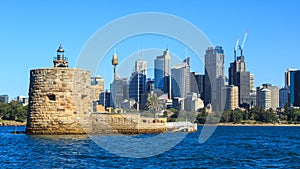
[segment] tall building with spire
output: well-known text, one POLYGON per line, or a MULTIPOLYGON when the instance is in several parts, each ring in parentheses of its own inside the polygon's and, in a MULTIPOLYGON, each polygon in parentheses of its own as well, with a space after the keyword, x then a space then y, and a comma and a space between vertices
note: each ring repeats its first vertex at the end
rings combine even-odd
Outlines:
POLYGON ((205 105, 211 104, 214 111, 217 111, 221 109, 221 91, 224 86, 225 80, 224 69, 225 65, 224 60, 225 62, 225 57, 223 48, 221 46, 218 46, 214 47, 210 47, 206 50, 205 57, 205 77, 204 84, 205 82, 204 89, 204 95, 205 95, 204 99, 205 105))

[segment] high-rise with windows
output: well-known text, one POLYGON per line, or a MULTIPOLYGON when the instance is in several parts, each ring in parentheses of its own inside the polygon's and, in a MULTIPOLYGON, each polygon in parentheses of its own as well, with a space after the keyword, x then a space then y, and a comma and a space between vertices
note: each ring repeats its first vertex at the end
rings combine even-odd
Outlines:
POLYGON ((170 54, 168 49, 166 49, 163 53, 163 55, 161 56, 157 56, 157 57, 154 61, 154 87, 158 89, 164 90, 166 88, 165 85, 165 77, 169 76, 170 72, 170 54))
POLYGON ((182 62, 172 67, 171 72, 172 80, 171 84, 172 84, 173 97, 186 98, 187 96, 190 92, 190 67, 189 62, 182 62))
POLYGON ((289 98, 290 102, 290 106, 295 107, 300 107, 300 70, 293 70, 295 71, 290 71, 290 75, 289 84, 290 84, 289 88, 290 94, 289 98))
POLYGON ((143 93, 146 92, 147 88, 146 83, 147 79, 146 78, 146 74, 147 66, 146 61, 137 60, 135 64, 135 70, 132 74, 129 83, 129 97, 130 99, 134 99, 136 102, 140 104, 141 102, 141 98, 143 93))
POLYGON ((262 108, 264 109, 273 108, 271 109, 276 110, 279 106, 279 87, 275 86, 273 86, 270 84, 262 84, 262 86, 257 87, 257 106, 262 108), (265 98, 262 98, 262 95, 264 95, 267 91, 267 97, 266 95, 265 98), (268 96, 270 92, 270 99, 269 98, 268 100, 268 96), (267 99, 266 104, 264 100, 264 99, 267 99), (268 91, 264 90, 264 89, 268 89, 268 91), (270 100, 270 107, 269 104, 269 100, 270 100), (262 94, 262 91, 263 92, 265 93, 262 94), (266 106, 267 105, 269 106, 266 106))
POLYGON ((246 71, 246 65, 244 56, 240 55, 242 56, 237 57, 237 58, 234 62, 230 63, 229 74, 229 85, 233 85, 238 86, 239 92, 239 106, 242 107, 246 108, 251 104, 250 95, 250 90, 252 85, 253 88, 254 82, 254 76, 251 76, 253 79, 253 81, 251 81, 250 75, 250 72, 246 71), (250 86, 250 81, 252 82, 250 86))
POLYGON ((214 111, 215 109, 216 111, 221 109, 221 91, 224 86, 225 81, 224 68, 224 61, 225 57, 223 48, 221 46, 217 46, 215 47, 210 47, 206 50, 205 59, 205 78, 204 93, 205 97, 204 99, 205 105, 211 104, 214 111))

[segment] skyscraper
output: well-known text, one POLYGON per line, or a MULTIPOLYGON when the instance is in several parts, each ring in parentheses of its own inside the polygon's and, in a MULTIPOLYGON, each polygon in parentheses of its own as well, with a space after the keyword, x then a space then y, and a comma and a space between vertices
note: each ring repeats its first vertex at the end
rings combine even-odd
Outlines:
POLYGON ((140 104, 142 94, 145 92, 146 92, 147 87, 146 84, 146 74, 145 74, 142 72, 133 72, 130 79, 129 84, 129 97, 130 99, 134 99, 136 102, 140 104))
POLYGON ((189 62, 182 62, 172 67, 171 72, 172 80, 171 85, 172 83, 173 97, 186 98, 187 96, 190 92, 190 67, 189 62))
POLYGON ((164 85, 165 77, 170 75, 170 54, 168 49, 166 49, 163 53, 163 55, 161 56, 157 56, 157 57, 154 61, 154 79, 155 77, 154 87, 158 89, 164 90, 165 88, 165 83, 164 85))
POLYGON ((147 74, 147 62, 143 60, 137 60, 135 63, 135 72, 143 72, 146 76, 147 74))
POLYGON ((213 110, 220 110, 221 108, 221 91, 222 87, 224 87, 225 80, 224 71, 224 60, 225 58, 224 51, 221 46, 217 46, 214 48, 215 47, 210 47, 206 50, 205 59, 205 86, 204 84, 205 105, 209 104, 211 103, 213 110))
POLYGON ((111 96, 110 101, 110 107, 121 108, 121 103, 124 101, 122 100, 128 99, 128 89, 127 78, 121 78, 117 77, 110 85, 111 96))
POLYGON ((287 69, 285 73, 285 87, 290 87, 291 83, 291 73, 297 71, 297 69, 287 69))
MULTIPOLYGON (((230 63, 229 74, 229 85, 233 85, 238 86, 239 90, 239 106, 242 107, 246 108, 251 104, 250 97, 250 88, 251 90, 250 83, 251 79, 250 78, 250 74, 247 70, 246 72, 246 65, 245 61, 244 56, 239 56, 234 62, 230 63)), ((254 85, 254 75, 253 77, 253 81, 252 88, 254 85)))
POLYGON ((290 86, 290 106, 295 107, 300 107, 300 70, 294 70, 296 71, 291 71, 290 74, 290 82, 289 80, 290 86))
POLYGON ((284 87, 285 88, 281 88, 279 91, 279 107, 282 108, 287 104, 288 104, 289 97, 288 99, 289 92, 288 88, 284 87))
POLYGON ((191 85, 190 89, 191 87, 191 92, 193 92, 199 94, 201 99, 204 100, 204 77, 206 76, 197 73, 195 72, 191 72, 191 76, 190 81, 191 79, 190 85, 191 85))

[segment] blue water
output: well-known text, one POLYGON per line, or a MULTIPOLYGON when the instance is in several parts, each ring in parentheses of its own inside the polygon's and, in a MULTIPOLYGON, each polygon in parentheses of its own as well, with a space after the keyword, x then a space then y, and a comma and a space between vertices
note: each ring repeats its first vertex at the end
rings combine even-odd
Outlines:
MULTIPOLYGON (((132 158, 124 158, 110 153, 98 146, 86 136, 33 136, 22 134, 11 134, 15 129, 15 127, 0 127, 0 168, 300 168, 300 127, 218 127, 213 136, 206 142, 202 144, 198 143, 199 132, 188 134, 181 143, 169 151, 154 157, 138 159, 132 158)), ((19 132, 26 129, 23 127, 18 127, 19 132)), ((154 143, 153 146, 159 146, 154 143)))

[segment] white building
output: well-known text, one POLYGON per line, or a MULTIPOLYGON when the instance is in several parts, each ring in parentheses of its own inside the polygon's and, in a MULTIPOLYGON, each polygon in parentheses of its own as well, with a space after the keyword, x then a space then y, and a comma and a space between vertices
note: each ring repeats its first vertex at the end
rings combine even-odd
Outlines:
POLYGON ((271 108, 271 90, 264 88, 266 89, 262 89, 260 92, 260 104, 262 109, 266 110, 271 108))

